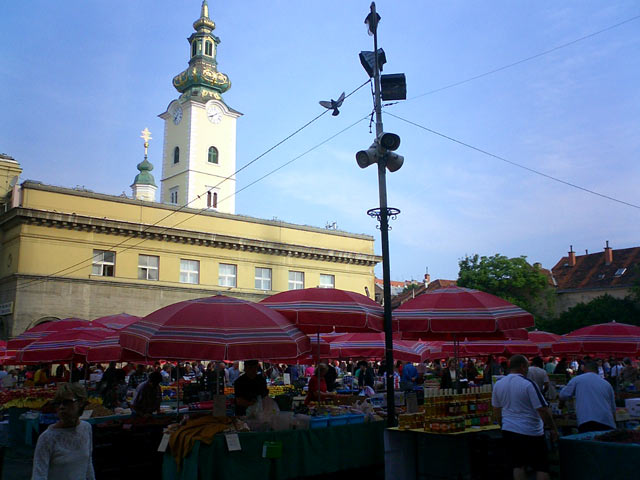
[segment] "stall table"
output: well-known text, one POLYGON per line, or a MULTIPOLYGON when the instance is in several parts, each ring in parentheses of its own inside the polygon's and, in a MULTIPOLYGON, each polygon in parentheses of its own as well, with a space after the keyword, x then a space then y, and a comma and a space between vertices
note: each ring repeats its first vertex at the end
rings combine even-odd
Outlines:
POLYGON ((559 439, 561 472, 563 480, 628 480, 640 477, 640 445, 597 441, 592 438, 606 432, 589 432, 580 434, 566 436, 559 439))
POLYGON ((200 478, 215 480, 235 480, 239 478, 274 479, 281 480, 333 473, 353 469, 382 468, 384 454, 383 443, 384 421, 304 430, 290 430, 274 432, 247 432, 238 434, 242 451, 228 452, 224 434, 215 435, 210 445, 198 441, 191 452, 183 461, 182 468, 178 471, 177 465, 169 450, 164 454, 162 480, 196 480, 200 478), (270 459, 262 457, 264 442, 282 442, 282 453, 280 458, 270 459))
POLYGON ((500 458, 499 444, 501 440, 500 426, 495 425, 480 427, 473 427, 462 432, 442 434, 429 432, 419 429, 400 430, 396 427, 387 429, 384 434, 385 446, 385 478, 413 480, 418 479, 469 479, 474 474, 481 474, 481 478, 501 478, 504 463, 500 458))

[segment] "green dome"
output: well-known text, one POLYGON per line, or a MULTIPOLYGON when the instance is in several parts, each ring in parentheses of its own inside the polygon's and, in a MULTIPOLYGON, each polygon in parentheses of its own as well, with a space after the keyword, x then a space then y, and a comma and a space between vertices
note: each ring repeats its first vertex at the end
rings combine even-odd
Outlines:
POLYGON ((134 185, 147 185, 156 186, 154 178, 150 172, 154 168, 152 164, 145 159, 137 165, 137 169, 141 172, 134 178, 134 185))

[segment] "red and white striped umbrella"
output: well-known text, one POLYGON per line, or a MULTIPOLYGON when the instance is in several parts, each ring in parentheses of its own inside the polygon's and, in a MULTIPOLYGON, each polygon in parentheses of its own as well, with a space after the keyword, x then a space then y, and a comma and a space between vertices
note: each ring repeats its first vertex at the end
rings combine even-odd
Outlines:
MULTIPOLYGON (((330 358, 361 358, 365 359, 372 358, 385 358, 385 333, 354 333, 352 334, 345 334, 340 337, 334 338, 330 343, 331 351, 329 355, 330 358)), ((429 347, 422 342, 393 339, 393 358, 397 360, 412 362, 421 362, 425 360, 429 353, 429 347)))
POLYGON ((398 323, 404 338, 416 338, 440 340, 463 339, 501 339, 513 337, 506 332, 532 327, 534 323, 534 317, 524 310, 500 298, 481 291, 453 286, 435 290, 420 295, 398 307, 393 313, 394 318, 398 323))
POLYGON ((42 323, 27 330, 15 338, 7 341, 7 350, 18 350, 23 348, 36 340, 43 338, 52 333, 79 327, 89 327, 91 323, 86 320, 74 318, 65 319, 42 323))
POLYGON ((361 294, 337 289, 321 288, 309 288, 282 292, 263 299, 260 303, 282 314, 304 332, 310 334, 335 332, 378 332, 384 330, 383 323, 384 311, 382 307, 373 300, 361 294))
POLYGON ((552 355, 552 344, 556 342, 562 341, 562 336, 553 333, 542 331, 535 330, 529 332, 528 337, 529 340, 537 345, 540 349, 540 353, 545 356, 552 355))
POLYGON ((126 327, 139 320, 141 317, 136 316, 125 313, 120 314, 112 315, 102 317, 95 319, 90 323, 95 326, 99 326, 107 328, 114 330, 120 330, 126 327))
POLYGON ((149 358, 175 360, 206 360, 289 359, 298 357, 311 351, 311 346, 309 338, 277 312, 260 304, 235 298, 220 295, 212 297, 184 301, 159 309, 120 331, 120 346, 149 358))
POLYGON ((640 355, 640 327, 613 321, 608 323, 593 325, 581 328, 569 333, 564 336, 564 340, 552 344, 552 351, 557 354, 570 354, 601 353, 623 355, 640 355))
POLYGON ((62 331, 54 332, 29 344, 19 351, 18 358, 20 363, 47 363, 81 361, 85 361, 86 357, 91 345, 101 341, 109 336, 115 334, 113 330, 97 327, 78 327, 62 331))

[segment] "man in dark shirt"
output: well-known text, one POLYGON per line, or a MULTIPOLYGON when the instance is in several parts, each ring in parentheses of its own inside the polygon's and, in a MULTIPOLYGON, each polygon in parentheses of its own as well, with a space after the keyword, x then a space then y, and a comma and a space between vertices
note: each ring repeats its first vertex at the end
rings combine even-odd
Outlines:
POLYGON ((268 391, 266 381, 261 375, 258 375, 258 360, 249 360, 245 362, 244 374, 235 381, 234 385, 236 408, 236 415, 241 416, 246 414, 247 407, 254 405, 259 396, 263 398, 268 395, 268 391))

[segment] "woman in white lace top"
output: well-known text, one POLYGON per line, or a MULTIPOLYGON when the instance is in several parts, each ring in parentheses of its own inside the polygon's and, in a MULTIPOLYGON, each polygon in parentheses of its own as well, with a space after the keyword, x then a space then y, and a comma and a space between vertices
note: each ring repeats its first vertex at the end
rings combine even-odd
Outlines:
POLYGON ((78 420, 87 402, 87 395, 84 387, 79 384, 64 383, 60 385, 54 398, 60 420, 42 433, 38 439, 34 455, 32 480, 95 480, 95 476, 92 461, 92 427, 88 422, 78 420))

